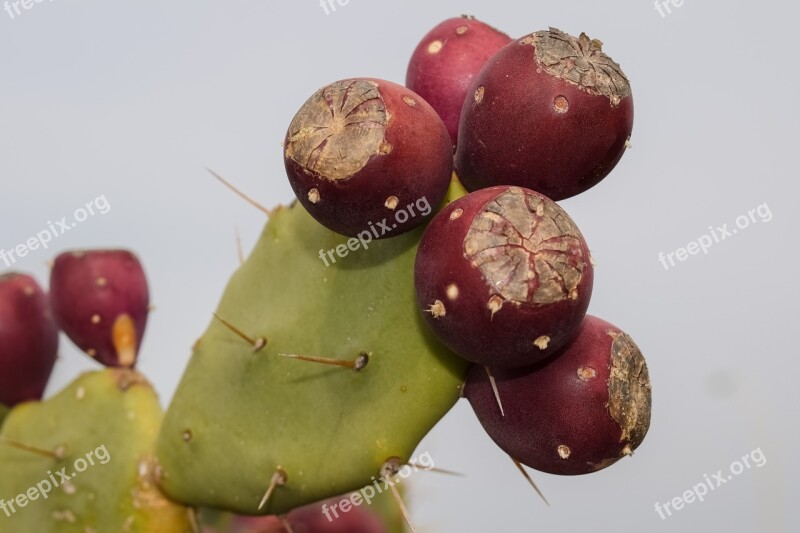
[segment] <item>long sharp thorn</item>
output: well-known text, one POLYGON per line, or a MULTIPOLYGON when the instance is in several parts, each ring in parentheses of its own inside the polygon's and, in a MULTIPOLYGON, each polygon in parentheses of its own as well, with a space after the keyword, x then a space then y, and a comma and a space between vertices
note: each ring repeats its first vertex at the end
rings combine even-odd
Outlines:
POLYGON ((416 533, 417 530, 412 522, 410 515, 403 501, 398 489, 393 485, 391 485, 390 488, 393 496, 402 514, 404 519, 412 533, 416 533))
POLYGON ((294 533, 294 531, 290 523, 286 517, 285 516, 281 516, 278 518, 286 532, 287 533, 294 533))
POLYGON ((488 365, 485 365, 484 367, 488 377, 498 405, 503 418, 505 416, 504 411, 496 381, 488 365))
POLYGON ((392 494, 404 518, 412 533, 416 533, 416 529, 412 522, 408 511, 397 488, 392 480, 406 463, 398 457, 391 457, 385 461, 380 470, 380 477, 389 484, 392 494))
POLYGON ((241 240, 241 236, 237 226, 236 231, 236 235, 237 253, 240 266, 244 264, 245 260, 245 257, 241 240))
POLYGON ((212 315, 227 328, 235 334, 253 346, 256 352, 260 350, 266 346, 267 342, 262 336, 257 339, 254 339, 226 320, 216 313, 212 315))
POLYGON ((511 458, 514 463, 519 470, 533 488, 549 508, 550 504, 538 487, 532 478, 521 463, 517 459, 511 458))
POLYGON ((367 366, 369 359, 369 355, 365 353, 360 354, 355 360, 341 360, 321 357, 292 354, 279 353, 278 356, 305 361, 325 364, 350 368, 359 371, 367 366))
POLYGON ((287 480, 287 476, 280 466, 278 467, 272 477, 270 484, 259 505, 258 510, 261 511, 266 505, 270 500, 273 493, 277 487, 285 485, 287 480))
POLYGON ((188 517, 190 524, 192 533, 200 533, 200 528, 198 522, 197 515, 197 511, 193 508, 188 508, 187 511, 188 517))
POLYGON ((413 468, 425 471, 447 475, 462 477, 465 477, 465 475, 461 473, 453 471, 438 468, 434 467, 426 467, 417 463, 406 463, 413 468))
POLYGON ((51 451, 21 443, 19 442, 2 437, 0 437, 0 442, 8 446, 24 451, 45 457, 51 458, 59 461, 65 457, 65 451, 63 447, 59 446, 55 451, 51 451))
POLYGON ((205 169, 224 185, 243 199, 267 215, 267 217, 271 217, 273 212, 242 192, 227 180, 209 168, 205 169))

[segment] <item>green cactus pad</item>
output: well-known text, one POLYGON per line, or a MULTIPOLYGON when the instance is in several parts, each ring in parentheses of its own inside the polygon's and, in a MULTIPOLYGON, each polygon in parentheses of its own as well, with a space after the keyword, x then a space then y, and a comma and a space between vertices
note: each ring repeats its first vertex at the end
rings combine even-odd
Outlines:
POLYGON ((184 533, 192 531, 191 511, 166 499, 156 485, 153 447, 162 419, 162 412, 155 393, 143 377, 132 370, 110 369, 86 374, 49 401, 20 404, 8 414, 0 434, 0 528, 3 533, 85 533, 89 532, 164 533, 184 533), (52 458, 41 452, 56 454, 52 458))
POLYGON ((396 456, 407 461, 420 441, 456 402, 467 371, 467 363, 442 346, 426 328, 416 307, 412 268, 422 228, 398 237, 369 243, 367 249, 359 246, 326 268, 319 253, 346 245, 348 239, 322 228, 298 203, 275 211, 251 256, 230 281, 218 310, 219 316, 252 340, 266 339, 266 346, 259 350, 215 319, 199 342, 168 411, 156 450, 164 474, 162 485, 169 496, 191 505, 221 508, 241 514, 275 514, 369 485, 387 459, 396 456), (361 371, 285 358, 276 354, 297 354, 353 361, 361 353, 369 353, 369 364, 361 371), (277 488, 261 513, 258 506, 279 466, 287 474, 286 484, 277 488))

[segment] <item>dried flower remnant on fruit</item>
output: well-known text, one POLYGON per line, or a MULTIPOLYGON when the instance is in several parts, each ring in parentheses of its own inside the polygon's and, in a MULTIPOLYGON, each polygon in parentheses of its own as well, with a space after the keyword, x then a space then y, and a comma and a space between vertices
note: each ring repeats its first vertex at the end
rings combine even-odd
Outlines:
POLYGON ((384 154, 384 136, 389 119, 387 109, 378 89, 378 83, 366 80, 344 80, 327 86, 316 93, 304 104, 291 123, 286 148, 286 157, 300 165, 307 171, 332 181, 347 179, 366 166, 372 156, 384 154))
POLYGON ((442 301, 438 300, 434 300, 436 301, 430 306, 428 311, 431 313, 434 318, 440 318, 446 315, 446 309, 442 301))
POLYGON ((568 459, 571 454, 571 450, 568 446, 564 445, 560 445, 557 447, 557 451, 559 455, 562 459, 568 459))
POLYGON ((548 73, 574 84, 592 94, 607 96, 613 106, 617 106, 621 100, 631 95, 630 83, 618 64, 602 51, 602 41, 590 39, 584 32, 577 38, 554 28, 548 30, 537 32, 521 40, 522 44, 534 46, 537 64, 548 73))
POLYGON ((577 373, 578 377, 581 381, 586 382, 596 378, 598 372, 594 368, 587 366, 583 366, 578 369, 577 373))
POLYGON ((493 295, 487 303, 487 307, 491 312, 492 317, 502 308, 504 301, 500 296, 493 295))
POLYGON ((464 254, 480 271, 489 288, 506 300, 519 304, 544 305, 575 298, 586 264, 581 247, 582 238, 578 229, 560 207, 537 196, 527 193, 520 188, 512 187, 485 205, 481 212, 476 215, 464 241, 464 254))
POLYGON ((557 96, 554 100, 553 106, 555 111, 558 113, 566 113, 569 109, 569 103, 565 96, 557 96))
POLYGON ((641 352, 630 336, 622 332, 609 331, 609 335, 614 339, 611 348, 611 370, 608 385, 609 400, 608 406, 611 417, 618 423, 622 431, 620 442, 626 441, 635 448, 642 442, 649 426, 651 406, 651 386, 647 366, 641 352))
POLYGON ((551 338, 548 336, 541 336, 535 340, 534 343, 540 350, 546 350, 549 345, 551 338))

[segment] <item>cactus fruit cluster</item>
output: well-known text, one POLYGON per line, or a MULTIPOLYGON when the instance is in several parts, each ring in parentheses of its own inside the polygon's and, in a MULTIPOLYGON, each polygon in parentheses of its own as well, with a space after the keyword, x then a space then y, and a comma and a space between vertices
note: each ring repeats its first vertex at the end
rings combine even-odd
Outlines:
POLYGON ((468 400, 487 433, 518 466, 559 475, 591 474, 634 452, 650 425, 650 382, 644 358, 632 338, 606 321, 587 315, 594 281, 593 260, 579 228, 557 201, 590 189, 608 174, 624 153, 632 127, 632 99, 628 79, 595 40, 550 29, 516 40, 469 16, 443 22, 425 36, 413 53, 405 86, 374 78, 353 78, 327 84, 308 99, 289 125, 283 148, 285 171, 298 200, 272 210, 256 246, 232 276, 165 412, 145 377, 135 370, 151 304, 147 280, 137 256, 126 250, 71 251, 59 255, 53 263, 48 297, 29 275, 0 275, 0 531, 16 532, 335 532, 398 533, 413 523, 395 481, 404 469, 418 469, 412 455, 422 439, 462 396, 468 400), (41 400, 56 357, 59 328, 88 356, 108 368, 85 374, 51 399, 41 400), (332 519, 327 511, 338 506, 343 515, 332 519))

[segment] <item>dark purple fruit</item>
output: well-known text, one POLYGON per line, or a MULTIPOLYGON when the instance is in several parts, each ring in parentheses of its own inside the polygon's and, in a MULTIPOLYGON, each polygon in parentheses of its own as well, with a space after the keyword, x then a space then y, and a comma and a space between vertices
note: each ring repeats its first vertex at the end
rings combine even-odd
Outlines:
POLYGON ((96 250, 65 252, 56 258, 51 274, 51 299, 56 319, 63 330, 80 349, 103 364, 110 367, 134 367, 144 334, 149 312, 149 291, 147 281, 139 260, 132 252, 124 250, 96 250))
POLYGON ((509 36, 470 16, 464 16, 445 20, 430 31, 419 43, 412 56, 407 70, 406 85, 425 99, 438 113, 447 127, 454 146, 457 142, 458 129, 462 108, 473 80, 488 59, 512 40, 509 36))
POLYGON ((448 205, 431 222, 422 237, 415 264, 415 283, 418 301, 426 321, 442 342, 466 359, 485 365, 511 367, 531 365, 552 354, 572 339, 587 310, 592 292, 593 269, 588 248, 580 231, 566 212, 545 196, 523 188, 502 186, 485 189, 469 194, 448 205))
POLYGON ((50 310, 47 297, 38 284, 32 277, 22 274, 12 273, 0 276, 0 403, 10 407, 22 402, 41 399, 56 361, 59 341, 58 328, 50 310))
POLYGON ((452 146, 445 126, 437 114, 424 99, 409 89, 384 80, 361 78, 335 82, 319 90, 304 104, 291 123, 285 141, 285 165, 290 182, 299 201, 316 220, 331 230, 352 237, 376 227, 370 239, 396 236, 421 224, 444 197, 450 182, 452 171, 452 146))
POLYGON ((513 370, 493 370, 506 416, 501 416, 490 382, 483 368, 475 367, 471 370, 465 388, 465 394, 486 431, 497 444, 513 458, 539 471, 562 475, 586 474, 602 469, 633 452, 642 442, 649 428, 651 404, 651 388, 646 363, 639 349, 630 337, 611 324, 592 316, 587 315, 574 342, 551 358, 532 368, 513 370))
POLYGON ((464 106, 459 131, 459 143, 456 156, 456 170, 464 186, 471 191, 495 185, 515 185, 533 189, 555 200, 561 200, 578 194, 597 184, 613 169, 625 151, 633 127, 633 102, 629 83, 618 64, 601 51, 601 43, 582 34, 578 39, 553 28, 531 34, 507 45, 487 62, 470 88, 471 95, 464 106))

